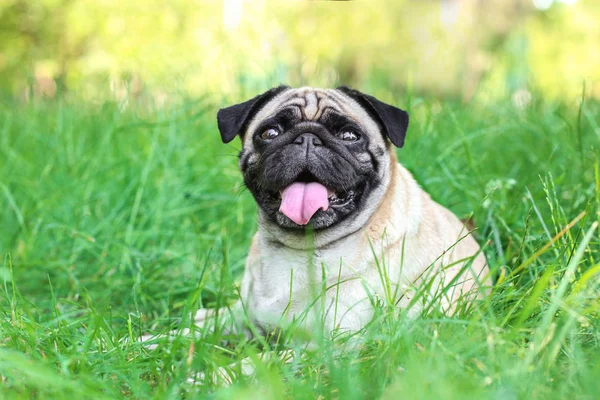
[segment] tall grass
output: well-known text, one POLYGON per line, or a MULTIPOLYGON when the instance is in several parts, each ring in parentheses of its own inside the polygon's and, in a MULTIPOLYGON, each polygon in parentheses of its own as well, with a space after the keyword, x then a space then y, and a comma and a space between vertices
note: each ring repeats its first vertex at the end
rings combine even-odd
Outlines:
MULTIPOLYGON (((600 397, 600 302, 599 298, 600 246, 598 223, 600 219, 600 103, 552 104, 537 100, 522 110, 509 101, 490 104, 441 103, 413 97, 407 105, 412 117, 406 147, 398 151, 399 158, 434 199, 464 218, 473 213, 479 239, 498 280, 489 298, 449 319, 433 311, 413 320, 389 307, 379 307, 374 321, 362 331, 360 348, 345 348, 345 337, 319 339, 318 345, 286 364, 275 357, 261 361, 256 354, 271 346, 263 340, 200 330, 198 338, 178 334, 151 351, 134 340, 143 333, 161 333, 177 327, 192 327, 190 317, 197 308, 230 304, 235 300, 249 242, 256 228, 254 203, 242 184, 235 160, 240 144, 222 145, 215 125, 215 104, 206 98, 166 109, 122 109, 117 103, 98 106, 69 103, 28 105, 5 104, 0 113, 0 297, 0 393, 2 398, 178 398, 182 397, 247 398, 498 398, 561 398, 594 399, 600 397), (211 372, 247 357, 256 359, 257 379, 239 378, 231 388, 211 381, 195 386, 188 381, 198 372, 211 372)), ((303 342, 292 340, 280 346, 300 350, 303 342)))

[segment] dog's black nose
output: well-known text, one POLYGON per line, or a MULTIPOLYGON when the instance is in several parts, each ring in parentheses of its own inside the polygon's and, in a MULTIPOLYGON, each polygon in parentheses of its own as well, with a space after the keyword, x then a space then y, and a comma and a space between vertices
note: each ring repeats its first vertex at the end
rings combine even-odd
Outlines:
POLYGON ((300 135, 294 140, 294 144, 298 144, 303 146, 306 148, 313 146, 322 146, 323 144, 320 138, 317 136, 311 133, 305 133, 300 135))

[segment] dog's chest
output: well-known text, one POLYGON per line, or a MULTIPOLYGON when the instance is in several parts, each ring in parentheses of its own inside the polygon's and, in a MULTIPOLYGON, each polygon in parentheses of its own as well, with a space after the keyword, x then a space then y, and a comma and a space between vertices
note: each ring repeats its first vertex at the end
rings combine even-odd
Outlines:
POLYGON ((368 297, 364 289, 366 284, 379 282, 378 276, 369 265, 370 257, 363 254, 364 248, 351 240, 339 246, 318 251, 297 250, 286 247, 264 246, 260 247, 260 256, 248 264, 244 280, 242 295, 255 321, 263 326, 280 323, 283 316, 290 319, 309 314, 310 309, 324 308, 325 318, 332 326, 339 326, 340 316, 345 315, 347 324, 359 326, 370 318, 372 307, 367 305, 354 308, 349 316, 347 311, 368 297))
POLYGON ((289 302, 293 308, 304 306, 307 301, 323 290, 323 284, 331 283, 339 278, 344 279, 357 268, 348 269, 348 258, 356 258, 348 254, 333 250, 329 251, 308 251, 285 248, 281 249, 262 249, 259 263, 252 273, 253 277, 253 297, 260 298, 261 308, 273 310, 288 306, 289 302))

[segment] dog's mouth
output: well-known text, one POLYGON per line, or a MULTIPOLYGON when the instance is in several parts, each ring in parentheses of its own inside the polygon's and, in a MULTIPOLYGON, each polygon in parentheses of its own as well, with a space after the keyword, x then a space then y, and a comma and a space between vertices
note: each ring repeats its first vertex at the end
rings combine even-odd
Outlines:
POLYGON ((355 193, 356 192, 352 189, 346 191, 338 192, 331 191, 331 195, 330 193, 328 197, 330 207, 342 207, 346 205, 354 199, 355 193))
POLYGON ((330 208, 342 208, 355 199, 356 188, 341 190, 335 190, 318 181, 315 177, 310 174, 303 173, 294 180, 294 182, 274 193, 272 197, 279 202, 279 212, 283 214, 297 225, 306 225, 310 220, 319 210, 326 211, 330 208))

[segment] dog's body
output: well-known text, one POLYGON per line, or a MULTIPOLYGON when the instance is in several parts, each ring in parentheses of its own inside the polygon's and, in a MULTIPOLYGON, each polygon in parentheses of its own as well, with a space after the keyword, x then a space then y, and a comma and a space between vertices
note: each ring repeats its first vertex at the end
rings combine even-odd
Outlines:
POLYGON ((408 115, 403 111, 348 88, 326 90, 309 88, 292 89, 280 87, 239 105, 220 110, 218 118, 223 141, 228 142, 239 133, 243 146, 240 156, 240 165, 246 184, 259 204, 258 229, 251 246, 241 289, 242 308, 251 321, 264 331, 269 331, 302 315, 306 328, 315 322, 307 310, 319 303, 326 330, 358 330, 371 320, 374 310, 373 298, 387 299, 402 307, 408 307, 416 294, 415 285, 429 281, 427 294, 414 304, 413 312, 427 302, 434 302, 446 311, 452 308, 461 295, 467 295, 470 300, 478 295, 479 286, 490 284, 485 258, 478 245, 462 223, 453 213, 435 202, 418 186, 409 172, 398 163, 391 142, 401 148, 408 125, 408 115), (435 292, 444 294, 436 299, 435 292))
MULTIPOLYGON (((466 227, 453 213, 435 202, 416 183, 409 172, 397 162, 395 150, 392 146, 402 147, 408 125, 408 113, 349 88, 324 89, 278 87, 246 102, 220 110, 218 114, 219 129, 224 143, 240 135, 243 145, 239 160, 245 183, 258 204, 258 231, 252 240, 241 288, 241 300, 225 314, 233 316, 225 326, 248 333, 267 333, 285 328, 291 320, 311 333, 322 321, 324 333, 359 330, 371 320, 378 303, 405 309, 414 315, 424 307, 437 307, 443 312, 453 311, 461 298, 469 301, 479 296, 491 282, 484 255, 466 227)), ((231 383, 237 369, 246 376, 254 374, 254 361, 245 358, 239 366, 221 367, 208 377, 214 382, 231 383)), ((196 325, 204 325, 215 311, 202 309, 196 314, 196 325)), ((277 355, 286 363, 296 353, 292 351, 277 355)), ((207 377, 201 372, 189 380, 204 382, 207 377)), ((140 338, 151 348, 151 335, 140 338)))
MULTIPOLYGON (((383 299, 391 295, 397 300, 397 307, 407 307, 415 294, 414 289, 419 283, 435 277, 440 286, 434 286, 430 294, 434 296, 436 291, 448 286, 453 287, 437 303, 446 311, 460 296, 477 288, 477 278, 481 284, 486 283, 485 259, 476 242, 456 216, 432 200, 416 183, 408 171, 395 162, 391 167, 393 172, 391 181, 380 203, 363 227, 349 234, 334 240, 321 238, 316 233, 315 244, 322 240, 330 243, 323 246, 315 246, 314 254, 303 248, 304 242, 297 237, 286 238, 285 234, 261 221, 259 230, 252 242, 241 289, 241 298, 252 321, 268 331, 280 322, 282 315, 301 316, 315 301, 315 290, 310 285, 316 285, 318 294, 325 278, 326 291, 324 320, 326 330, 340 329, 356 331, 370 321, 373 315, 372 297, 383 299), (477 256, 458 282, 450 283, 473 256, 477 256), (391 292, 386 286, 385 280, 391 283, 391 292), (441 273, 442 266, 451 266, 441 273)), ((414 305, 412 311, 417 312, 425 301, 432 301, 432 296, 424 296, 421 301, 414 305)))

